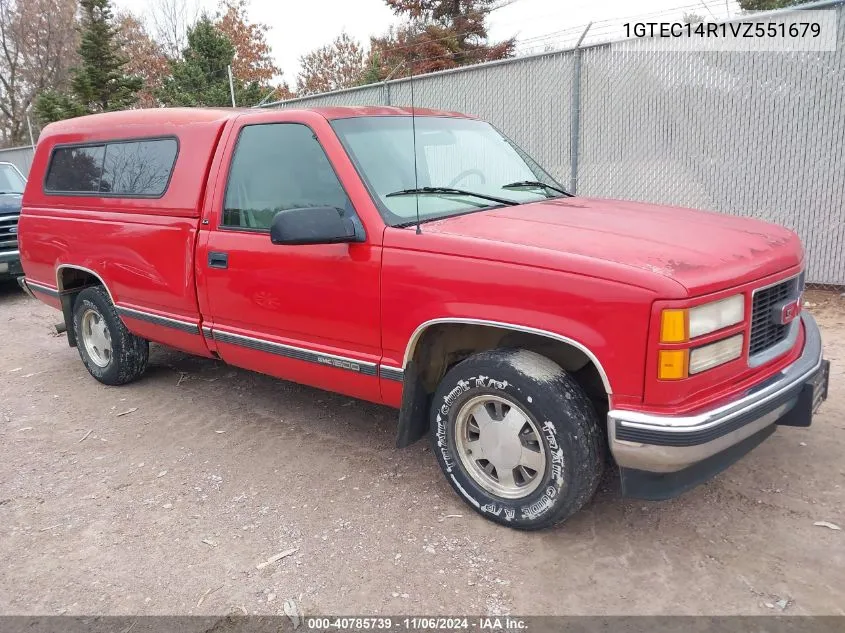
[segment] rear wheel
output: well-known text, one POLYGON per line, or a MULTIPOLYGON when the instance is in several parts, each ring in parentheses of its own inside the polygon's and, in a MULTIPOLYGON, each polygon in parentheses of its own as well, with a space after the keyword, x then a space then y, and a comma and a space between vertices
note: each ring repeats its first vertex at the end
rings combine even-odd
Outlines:
POLYGON ((589 399, 575 380, 550 359, 527 350, 495 350, 477 354, 456 365, 444 377, 436 392, 432 408, 431 432, 437 458, 451 485, 468 504, 488 519, 519 529, 538 529, 566 520, 591 499, 598 485, 604 465, 604 445, 598 419, 589 399))
POLYGON ((123 323, 116 311, 106 290, 101 285, 82 290, 77 296, 74 304, 73 323, 80 357, 91 375, 101 382, 108 385, 120 385, 133 381, 143 374, 147 365, 149 350, 148 341, 132 334, 123 323))

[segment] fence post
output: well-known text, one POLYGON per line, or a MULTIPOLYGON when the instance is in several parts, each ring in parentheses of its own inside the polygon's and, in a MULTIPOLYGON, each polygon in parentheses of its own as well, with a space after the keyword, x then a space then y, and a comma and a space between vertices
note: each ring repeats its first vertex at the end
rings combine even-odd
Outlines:
POLYGON ((573 53, 573 83, 571 95, 571 116, 570 139, 570 179, 569 190, 574 195, 577 191, 578 170, 579 164, 580 136, 581 94, 581 44, 592 24, 590 21, 585 28, 578 40, 573 53))
POLYGON ((26 119, 31 146, 34 150, 36 144, 34 138, 33 130, 29 114, 27 114, 26 119))
POLYGON ((233 78, 231 65, 228 65, 227 67, 230 92, 232 108, 236 108, 236 102, 234 89, 233 84, 233 78))
POLYGON ((405 62, 403 61, 395 67, 390 71, 383 81, 383 98, 385 102, 384 106, 385 105, 390 106, 391 104, 390 87, 389 82, 394 75, 398 72, 405 66, 405 62))

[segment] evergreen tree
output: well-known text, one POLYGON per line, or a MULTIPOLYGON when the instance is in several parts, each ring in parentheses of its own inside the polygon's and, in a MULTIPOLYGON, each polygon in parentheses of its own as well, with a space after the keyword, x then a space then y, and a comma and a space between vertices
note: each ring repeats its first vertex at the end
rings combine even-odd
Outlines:
MULTIPOLYGON (((170 62, 171 76, 164 80, 164 84, 158 95, 159 101, 168 106, 231 106, 231 100, 227 68, 231 64, 235 55, 235 48, 226 36, 221 33, 207 16, 203 16, 188 32, 188 45, 182 54, 182 58, 170 62)), ((242 106, 251 106, 257 104, 263 96, 260 85, 256 82, 245 83, 235 76, 234 83, 236 103, 242 106)))
POLYGON ((114 22, 110 0, 79 0, 82 13, 80 27, 81 40, 78 50, 80 62, 71 72, 70 91, 64 94, 50 89, 39 96, 35 109, 37 118, 45 123, 91 113, 120 110, 132 107, 137 101, 137 94, 143 83, 141 78, 126 74, 125 66, 128 60, 122 55, 116 37, 119 31, 114 22))
POLYGON ((361 77, 360 83, 363 85, 370 84, 382 81, 381 75, 382 71, 381 66, 381 59, 378 51, 373 51, 366 61, 365 69, 361 77))

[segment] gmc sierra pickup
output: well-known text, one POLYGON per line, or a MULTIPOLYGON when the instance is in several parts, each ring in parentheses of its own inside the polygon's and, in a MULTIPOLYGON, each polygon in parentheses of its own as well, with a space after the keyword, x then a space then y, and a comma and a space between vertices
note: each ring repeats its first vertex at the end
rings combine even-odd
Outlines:
POLYGON ((801 308, 805 255, 794 232, 758 220, 648 204, 572 196, 526 153, 486 122, 456 113, 386 107, 339 107, 308 110, 159 109, 108 113, 53 123, 40 136, 24 198, 19 237, 26 290, 63 313, 69 338, 91 375, 106 385, 122 385, 144 374, 150 341, 249 369, 398 408, 399 448, 429 433, 437 459, 451 486, 473 509, 495 522, 523 529, 540 528, 568 518, 590 500, 607 463, 619 469, 624 494, 654 499, 671 497, 720 472, 783 425, 807 426, 827 392, 828 372, 817 325, 801 308))

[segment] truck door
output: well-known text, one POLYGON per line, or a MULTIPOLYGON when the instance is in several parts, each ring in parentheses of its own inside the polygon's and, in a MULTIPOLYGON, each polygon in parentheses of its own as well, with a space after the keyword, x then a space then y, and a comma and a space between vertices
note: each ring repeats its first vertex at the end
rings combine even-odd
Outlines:
MULTIPOLYGON (((380 231, 369 231, 364 242, 310 245, 273 245, 268 232, 274 215, 282 209, 332 206, 361 221, 313 126, 305 122, 279 121, 248 123, 235 122, 220 169, 219 176, 197 252, 197 268, 206 337, 211 337, 219 355, 228 363, 287 379, 377 402, 381 399, 377 371, 380 354, 379 276, 381 256, 380 231)), ((324 119, 323 136, 332 135, 324 119)))

